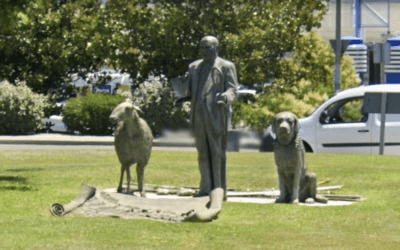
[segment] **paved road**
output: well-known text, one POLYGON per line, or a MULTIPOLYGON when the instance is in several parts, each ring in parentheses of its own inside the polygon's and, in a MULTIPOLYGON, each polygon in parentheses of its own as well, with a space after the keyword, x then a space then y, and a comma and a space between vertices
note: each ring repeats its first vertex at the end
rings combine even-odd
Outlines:
MULTIPOLYGON (((103 145, 98 146, 96 145, 52 145, 18 144, 0 144, 0 151, 15 150, 98 150, 107 149, 113 150, 115 146, 103 145)), ((152 150, 161 151, 190 151, 195 152, 197 148, 193 147, 184 147, 162 146, 156 146, 152 148, 152 150)), ((259 152, 259 149, 240 149, 240 152, 259 152)))
MULTIPOLYGON (((15 136, 8 136, 0 135, 0 150, 69 150, 74 149, 78 150, 89 149, 114 149, 114 136, 80 136, 72 135, 51 133, 53 134, 39 134, 15 136)), ((160 138, 155 138, 153 146, 153 150, 185 151, 196 151, 194 144, 194 139, 188 132, 182 131, 184 132, 166 132, 164 136, 160 138)), ((260 141, 253 136, 244 136, 240 141, 236 141, 240 146, 240 151, 258 151, 260 141)), ((235 150, 234 146, 231 150, 235 150)))
POLYGON ((5 150, 69 150, 74 149, 78 150, 89 149, 112 149, 115 147, 113 146, 103 146, 83 145, 41 145, 21 144, 0 144, 0 150, 4 151, 5 150))
MULTIPOLYGON (((94 145, 41 145, 21 144, 0 144, 0 151, 13 150, 94 150, 109 149, 113 150, 115 146, 109 145, 102 145, 98 146, 94 145)), ((153 150, 176 151, 195 151, 197 150, 193 147, 165 147, 159 146, 161 147, 153 147, 153 150)))

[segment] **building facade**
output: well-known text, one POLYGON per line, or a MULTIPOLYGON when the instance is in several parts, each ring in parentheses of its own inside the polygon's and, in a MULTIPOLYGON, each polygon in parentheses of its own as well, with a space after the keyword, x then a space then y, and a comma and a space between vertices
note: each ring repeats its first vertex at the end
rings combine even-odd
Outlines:
MULTIPOLYGON (((384 42, 389 38, 400 35, 400 0, 341 0, 341 36, 353 36, 361 38, 365 44, 370 43, 384 42)), ((315 30, 326 40, 334 39, 336 32, 336 0, 331 0, 328 5, 328 10, 321 24, 321 28, 315 30)))

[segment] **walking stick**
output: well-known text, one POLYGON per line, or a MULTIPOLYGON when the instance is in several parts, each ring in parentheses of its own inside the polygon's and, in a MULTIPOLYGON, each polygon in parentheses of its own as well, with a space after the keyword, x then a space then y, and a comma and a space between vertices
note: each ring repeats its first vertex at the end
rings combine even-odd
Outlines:
MULTIPOLYGON (((221 182, 222 188, 224 191, 224 200, 227 200, 227 172, 226 157, 227 139, 228 135, 227 118, 227 106, 225 102, 225 100, 221 100, 221 95, 222 97, 223 89, 221 93, 217 93, 217 101, 218 107, 221 111, 222 117, 222 125, 223 129, 221 147, 221 182)), ((223 76, 221 71, 217 68, 213 68, 211 72, 211 74, 212 80, 214 84, 218 84, 222 82, 222 78, 223 76)))

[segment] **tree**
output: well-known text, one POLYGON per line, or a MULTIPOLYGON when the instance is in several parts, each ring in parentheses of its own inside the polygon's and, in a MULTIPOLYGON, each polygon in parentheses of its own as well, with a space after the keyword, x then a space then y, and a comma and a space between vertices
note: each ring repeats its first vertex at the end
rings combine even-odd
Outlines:
POLYGON ((159 75, 163 74, 169 78, 182 75, 186 72, 189 63, 198 57, 198 44, 203 35, 214 34, 220 39, 220 55, 236 63, 239 77, 242 83, 248 85, 265 82, 268 78, 276 76, 276 66, 284 53, 293 50, 303 32, 319 26, 326 9, 327 0, 306 0, 302 1, 292 0, 255 0, 250 2, 245 0, 157 0, 151 2, 144 0, 109 0, 103 9, 96 0, 79 1, 75 0, 40 0, 44 3, 40 5, 28 3, 25 13, 29 22, 19 22, 10 35, 0 38, 0 57, 6 59, 0 62, 0 76, 13 82, 17 79, 24 80, 36 91, 44 92, 49 88, 56 87, 72 72, 83 73, 97 69, 105 64, 128 72, 134 77, 145 78, 150 74, 159 75))
MULTIPOLYGON (((240 102, 236 105, 234 115, 234 123, 239 124, 244 121, 244 125, 250 126, 259 131, 265 129, 271 122, 274 115, 279 112, 284 111, 291 111, 300 118, 310 114, 316 107, 326 100, 333 94, 334 58, 334 52, 328 43, 320 38, 316 33, 312 32, 307 36, 302 37, 296 45, 292 56, 281 60, 277 63, 276 76, 273 80, 272 85, 264 87, 263 91, 256 96, 255 100, 246 103, 240 102)), ((341 66, 341 89, 358 86, 360 84, 360 80, 356 72, 353 61, 349 56, 344 55, 341 66)))
POLYGON ((124 0, 114 1, 110 0, 107 4, 105 11, 115 35, 114 44, 126 44, 129 39, 131 47, 118 46, 121 50, 109 50, 117 52, 112 55, 115 66, 129 71, 133 66, 141 75, 146 76, 150 73, 163 74, 169 78, 182 75, 186 72, 188 64, 198 57, 198 44, 202 37, 208 34, 215 34, 220 40, 220 54, 224 57, 235 62, 243 84, 250 85, 264 82, 269 78, 275 76, 275 66, 278 62, 281 55, 288 51, 292 51, 302 33, 320 25, 328 1, 322 0, 289 1, 271 0, 256 0, 252 1, 240 0, 229 1, 221 0, 187 0, 183 1, 171 0, 164 0, 152 1, 153 5, 148 5, 146 1, 135 1, 124 0), (125 60, 128 55, 136 57, 125 60))
POLYGON ((96 35, 99 31, 100 27, 99 18, 97 14, 100 9, 100 6, 97 0, 76 1, 60 0, 46 0, 41 6, 32 1, 26 5, 25 13, 27 18, 26 22, 19 21, 14 29, 1 37, 0 42, 0 57, 2 60, 0 70, 0 77, 13 82, 17 80, 25 81, 34 91, 43 93, 52 88, 58 88, 70 72, 88 71, 98 68, 104 64, 104 56, 100 54, 102 49, 91 50, 90 45, 96 43, 96 35))
POLYGON ((30 1, 26 0, 3 0, 1 1, 0 2, 0 34, 3 34, 11 31, 18 21, 18 20, 21 16, 21 12, 24 8, 24 6, 30 1))

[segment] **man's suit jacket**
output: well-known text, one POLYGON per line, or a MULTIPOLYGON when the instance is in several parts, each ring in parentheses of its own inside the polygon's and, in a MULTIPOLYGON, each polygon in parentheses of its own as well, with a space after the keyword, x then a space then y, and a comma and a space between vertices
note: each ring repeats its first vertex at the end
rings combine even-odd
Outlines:
POLYGON ((197 102, 200 101, 205 104, 205 109, 207 114, 210 128, 214 135, 219 135, 227 130, 227 121, 230 107, 237 97, 237 89, 238 83, 235 65, 231 62, 221 58, 217 57, 214 62, 214 64, 200 94, 198 90, 201 66, 204 60, 197 60, 189 65, 188 88, 188 96, 191 96, 191 111, 190 120, 193 127, 196 118, 194 117, 195 109, 197 102), (225 106, 217 104, 217 93, 221 94, 225 93, 227 98, 227 102, 225 106))

